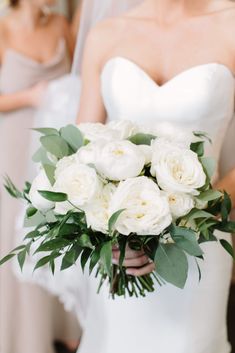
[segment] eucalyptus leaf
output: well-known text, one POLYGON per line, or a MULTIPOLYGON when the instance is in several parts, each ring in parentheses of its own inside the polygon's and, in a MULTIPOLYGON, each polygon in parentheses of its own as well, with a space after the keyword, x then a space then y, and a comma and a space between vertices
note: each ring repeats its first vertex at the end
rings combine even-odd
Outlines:
POLYGON ((179 288, 183 289, 185 285, 187 279, 188 271, 188 261, 186 256, 184 252, 178 248, 175 244, 162 244, 160 243, 156 253, 154 261, 156 267, 156 271, 165 281, 170 283, 174 285, 179 288))
POLYGON ((79 148, 80 148, 84 145, 84 141, 83 136, 79 129, 74 125, 68 125, 65 127, 61 128, 60 133, 63 138, 69 145, 73 150, 73 152, 77 152, 79 148))
POLYGON ((43 167, 47 177, 50 182, 51 185, 53 186, 55 182, 55 173, 56 167, 54 165, 48 164, 43 164, 43 167))
POLYGON ((214 174, 216 167, 216 162, 214 158, 206 157, 201 157, 200 160, 202 164, 204 170, 206 174, 209 182, 214 174))
POLYGON ((53 128, 33 128, 35 129, 31 129, 33 130, 40 133, 44 135, 55 135, 59 136, 59 131, 53 128))
POLYGON ((69 155, 69 147, 67 143, 62 137, 54 135, 50 135, 48 136, 44 136, 40 138, 41 143, 42 145, 46 150, 46 151, 50 153, 56 157, 60 159, 61 159, 64 157, 69 155))
POLYGON ((170 233, 177 246, 188 253, 190 255, 195 256, 199 256, 203 255, 203 252, 199 245, 197 241, 196 234, 193 230, 186 228, 181 227, 177 227, 172 225, 170 229, 170 233))
POLYGON ((152 140, 156 139, 156 136, 150 134, 138 133, 128 138, 128 140, 132 142, 133 144, 138 145, 151 145, 152 140))

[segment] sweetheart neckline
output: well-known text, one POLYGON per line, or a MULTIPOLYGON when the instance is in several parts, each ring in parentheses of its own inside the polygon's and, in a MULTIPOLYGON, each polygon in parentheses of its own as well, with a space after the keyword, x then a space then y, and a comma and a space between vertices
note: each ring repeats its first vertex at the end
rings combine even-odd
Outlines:
POLYGON ((128 63, 134 67, 135 67, 141 72, 145 75, 145 77, 157 87, 160 89, 165 87, 178 78, 192 71, 194 71, 200 68, 207 67, 214 65, 224 68, 231 76, 234 80, 235 79, 235 75, 230 68, 226 65, 221 63, 215 62, 210 62, 208 63, 195 65, 184 70, 175 75, 171 78, 162 84, 158 84, 143 68, 132 60, 127 58, 123 56, 115 56, 110 58, 104 63, 104 64, 101 70, 101 77, 103 76, 106 70, 109 65, 117 60, 120 60, 124 62, 128 63))

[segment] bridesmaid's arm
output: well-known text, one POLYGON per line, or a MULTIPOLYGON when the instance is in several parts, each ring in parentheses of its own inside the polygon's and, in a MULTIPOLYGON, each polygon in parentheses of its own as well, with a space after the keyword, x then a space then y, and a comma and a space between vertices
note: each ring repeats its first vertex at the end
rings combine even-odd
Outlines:
POLYGON ((24 108, 31 107, 38 107, 41 103, 44 94, 48 83, 42 82, 30 88, 19 92, 18 92, 10 94, 6 94, 0 95, 0 112, 9 112, 24 108))

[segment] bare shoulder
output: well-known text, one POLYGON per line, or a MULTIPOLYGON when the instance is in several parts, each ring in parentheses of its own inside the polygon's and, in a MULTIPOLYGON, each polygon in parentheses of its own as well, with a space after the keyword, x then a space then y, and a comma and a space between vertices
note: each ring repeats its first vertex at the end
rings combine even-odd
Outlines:
POLYGON ((126 26, 126 21, 120 17, 109 19, 100 22, 92 28, 88 34, 86 41, 85 50, 90 55, 94 54, 97 61, 102 65, 102 63, 108 55, 109 52, 118 44, 125 32, 126 26))

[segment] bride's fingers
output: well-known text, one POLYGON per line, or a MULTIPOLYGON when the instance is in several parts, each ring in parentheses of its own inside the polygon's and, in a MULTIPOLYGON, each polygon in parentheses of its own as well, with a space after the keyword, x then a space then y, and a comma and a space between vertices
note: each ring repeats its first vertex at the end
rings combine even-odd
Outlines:
MULTIPOLYGON (((125 254, 125 258, 126 260, 133 259, 143 256, 145 254, 144 251, 136 251, 129 249, 127 249, 125 254)), ((120 255, 120 251, 118 250, 113 250, 113 258, 117 260, 119 260, 120 255)))
POLYGON ((138 277, 143 276, 149 274, 155 270, 155 264, 153 263, 149 263, 149 264, 143 267, 138 269, 139 268, 128 268, 126 271, 127 274, 130 275, 138 277))
MULTIPOLYGON (((123 266, 126 267, 132 267, 130 268, 137 267, 142 267, 147 264, 149 264, 149 259, 146 255, 142 255, 142 256, 130 259, 125 259, 123 263, 123 266)), ((113 263, 117 265, 119 260, 113 259, 113 263)))

